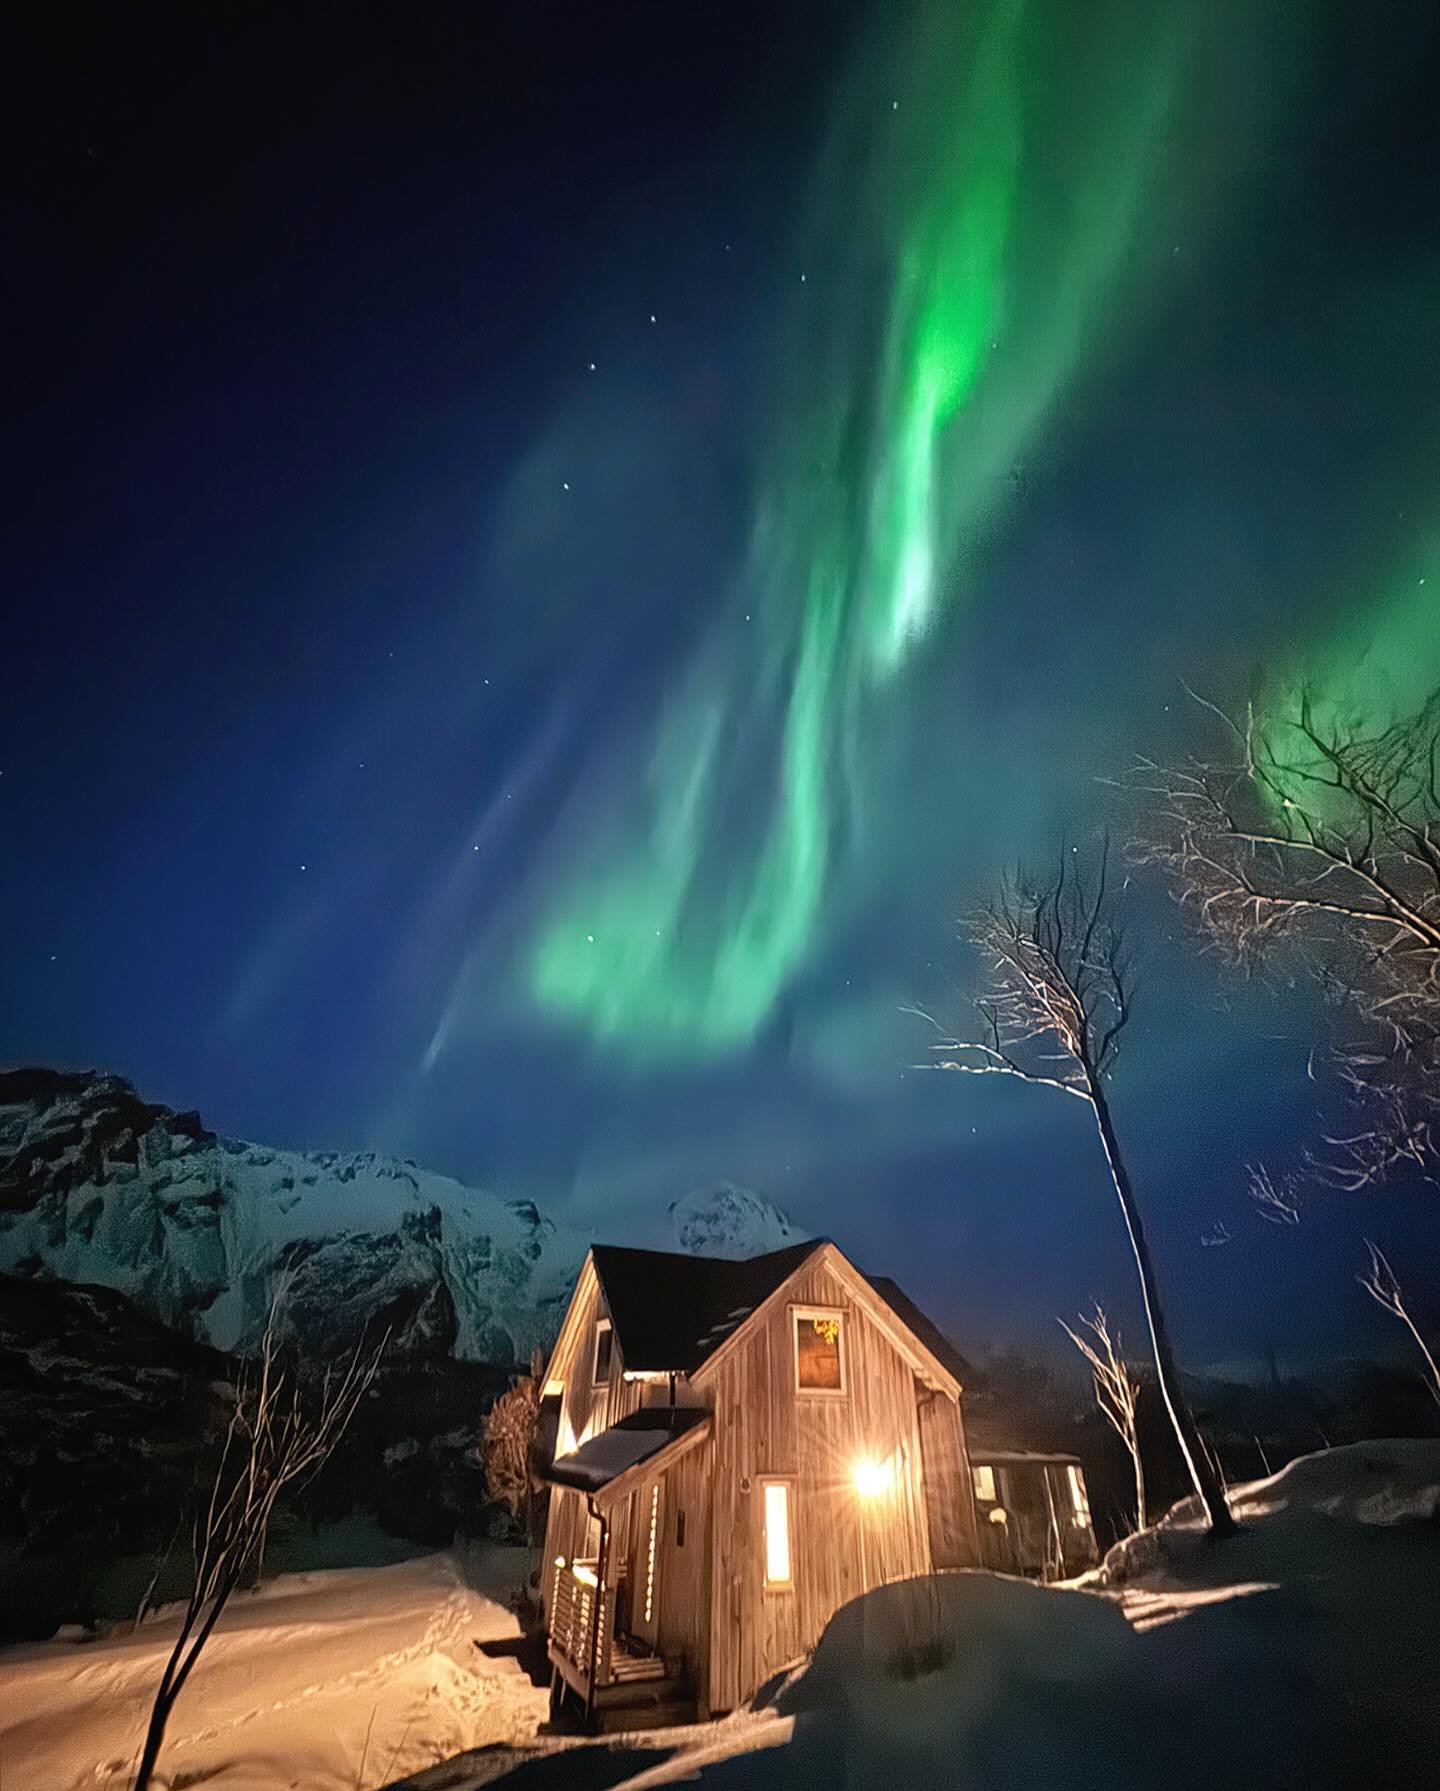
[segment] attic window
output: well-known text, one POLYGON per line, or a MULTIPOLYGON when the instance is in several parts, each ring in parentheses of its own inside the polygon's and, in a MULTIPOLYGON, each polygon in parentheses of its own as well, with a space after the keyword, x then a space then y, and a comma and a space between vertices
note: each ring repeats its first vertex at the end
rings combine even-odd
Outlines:
POLYGON ((793 1313, 796 1385, 798 1391, 844 1395, 845 1387, 842 1347, 842 1313, 828 1309, 796 1308, 793 1313))
POLYGON ((611 1376, 613 1335, 611 1322, 607 1319, 600 1319, 597 1323, 594 1360, 593 1386, 608 1386, 611 1376))

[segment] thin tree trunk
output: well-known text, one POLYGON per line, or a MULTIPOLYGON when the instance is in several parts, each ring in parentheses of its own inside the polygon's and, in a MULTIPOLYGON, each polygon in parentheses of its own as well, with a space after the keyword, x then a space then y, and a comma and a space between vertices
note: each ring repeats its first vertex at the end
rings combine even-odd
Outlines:
POLYGON ((1211 1532, 1219 1537, 1233 1533, 1236 1527, 1225 1499, 1224 1488, 1202 1444, 1180 1382, 1134 1192, 1122 1158, 1103 1088, 1092 1080, 1089 1096, 1114 1186, 1123 1213, 1140 1280, 1145 1315, 1150 1333, 1158 1385, 1195 1490, 1208 1516, 1211 1532))
POLYGON ((162 1703, 157 1699, 150 1716, 142 1755, 132 1787, 132 1791, 149 1791, 165 1735, 170 1709, 169 1702, 162 1703))
POLYGON ((1132 1445, 1132 1455, 1134 1470, 1137 1501, 1137 1531, 1147 1528, 1147 1506, 1145 1480, 1137 1438, 1132 1445))

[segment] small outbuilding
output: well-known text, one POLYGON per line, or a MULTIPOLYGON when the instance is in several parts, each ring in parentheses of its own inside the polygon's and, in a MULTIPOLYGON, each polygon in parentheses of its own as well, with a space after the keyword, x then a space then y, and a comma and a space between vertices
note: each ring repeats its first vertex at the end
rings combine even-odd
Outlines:
POLYGON ((993 1570, 1050 1581, 1070 1577, 1096 1564, 1098 1553, 1083 1467, 1076 1456, 1062 1453, 997 1449, 972 1441, 969 1454, 979 1527, 980 1559, 993 1570))
POLYGON ((730 1711, 812 1646, 838 1607, 880 1583, 978 1563, 982 1559, 961 1407, 961 1364, 938 1331, 892 1282, 866 1277, 830 1242, 822 1239, 740 1262, 596 1245, 584 1264, 548 1369, 542 1396, 542 1434, 555 1438, 544 1473, 553 1486, 541 1580, 555 1703, 572 1697, 598 1727, 629 1727, 730 1711))

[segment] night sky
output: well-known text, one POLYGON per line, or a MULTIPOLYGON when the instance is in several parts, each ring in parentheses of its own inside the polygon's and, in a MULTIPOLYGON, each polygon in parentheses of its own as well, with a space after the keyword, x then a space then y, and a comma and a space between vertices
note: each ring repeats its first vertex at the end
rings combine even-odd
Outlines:
MULTIPOLYGON (((1378 712, 1439 682, 1440 26, 1433 5, 1156 0, 565 6, 532 4, 57 9, 12 70, 9 612, 0 725, 0 1057, 111 1068, 229 1133, 297 1147, 393 1150, 619 1240, 663 1242, 667 1201, 722 1178, 755 1188, 910 1290, 967 1343, 1041 1341, 1094 1294, 1138 1329, 1120 1224, 1083 1111, 1041 1091, 920 1073, 927 1035, 903 1004, 961 1016, 970 974, 953 922, 1007 864, 1103 824, 1106 774, 1188 743, 1198 719, 1181 681, 1234 704, 1263 677, 1346 681, 1378 712)), ((1261 1224, 1243 1193, 1248 1158, 1289 1166, 1320 1123, 1304 1064, 1318 1026, 1303 993, 1239 989, 1195 956, 1160 892, 1127 890, 1150 973, 1115 1092, 1187 1359, 1239 1362, 1391 1347, 1393 1328, 1353 1284, 1366 1234, 1420 1281, 1440 1239, 1434 1192, 1312 1197, 1298 1231, 1261 1224)))

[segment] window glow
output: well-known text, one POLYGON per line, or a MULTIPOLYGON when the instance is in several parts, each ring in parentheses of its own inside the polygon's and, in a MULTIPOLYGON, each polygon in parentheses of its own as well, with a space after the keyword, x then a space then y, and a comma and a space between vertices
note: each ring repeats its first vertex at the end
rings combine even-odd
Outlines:
POLYGON ((855 1486, 862 1497, 870 1498, 879 1497, 889 1490, 893 1482, 892 1466, 887 1462, 862 1459, 853 1464, 852 1473, 855 1486))
POLYGON ((974 1488, 977 1499, 987 1502, 994 1502, 997 1497, 994 1467, 988 1464, 978 1466, 973 1469, 974 1488))
POLYGON ((657 1539, 659 1488, 658 1481, 653 1489, 649 1524, 644 1612, 646 1622, 651 1621, 653 1609, 657 1539))
POLYGON ((789 1488, 785 1482, 767 1482, 764 1486, 765 1580, 767 1585, 789 1585, 792 1579, 789 1527, 789 1488))
POLYGON ((834 1310, 814 1309, 796 1309, 793 1315, 793 1327, 797 1389, 802 1391, 841 1394, 845 1391, 842 1349, 842 1314, 834 1310))

